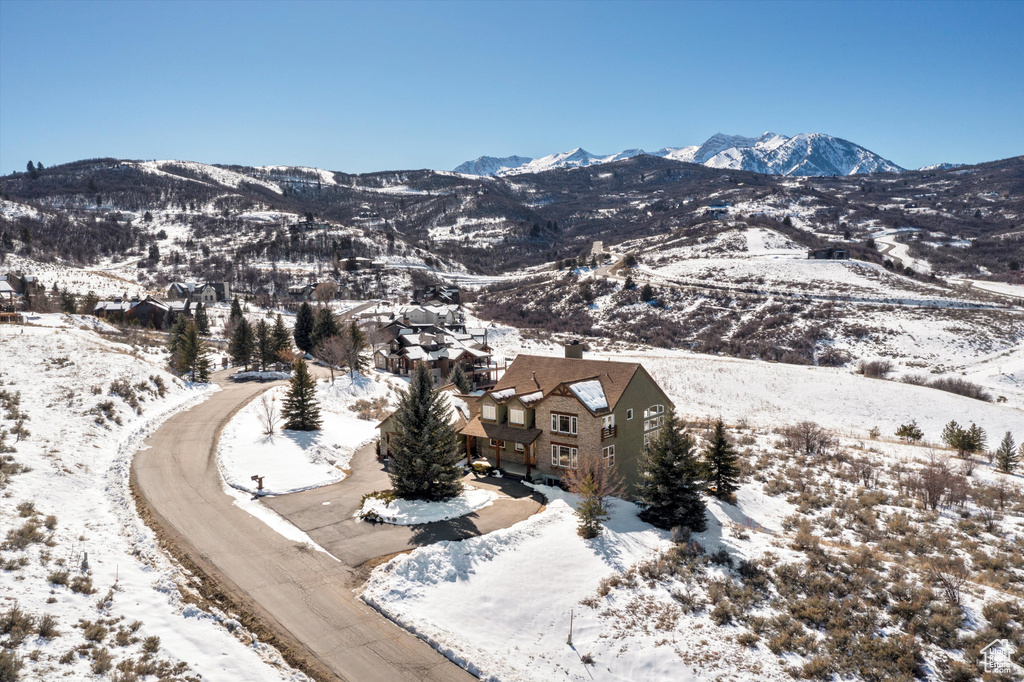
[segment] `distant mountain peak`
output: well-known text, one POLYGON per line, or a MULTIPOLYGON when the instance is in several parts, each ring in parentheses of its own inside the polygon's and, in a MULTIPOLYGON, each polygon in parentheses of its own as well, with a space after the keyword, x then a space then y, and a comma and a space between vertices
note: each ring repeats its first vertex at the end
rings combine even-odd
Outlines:
MULTIPOLYGON (((755 138, 721 133, 714 134, 701 145, 684 147, 664 147, 650 155, 686 162, 702 164, 712 167, 751 171, 768 174, 802 176, 841 175, 881 172, 900 172, 902 168, 867 149, 846 140, 822 133, 802 133, 791 137, 767 131, 755 138)), ((511 175, 542 172, 563 168, 577 168, 613 162, 647 153, 640 149, 631 149, 609 155, 594 155, 580 147, 568 151, 534 159, 516 156, 503 158, 485 157, 460 165, 455 171, 480 175, 511 175)))

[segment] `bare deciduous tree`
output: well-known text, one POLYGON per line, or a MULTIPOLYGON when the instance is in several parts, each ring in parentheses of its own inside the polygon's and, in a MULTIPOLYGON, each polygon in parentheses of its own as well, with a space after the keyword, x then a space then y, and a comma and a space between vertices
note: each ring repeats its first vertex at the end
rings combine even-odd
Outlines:
POLYGON ((811 421, 805 421, 785 428, 782 432, 786 445, 794 452, 809 455, 830 455, 836 444, 836 439, 828 431, 811 421))
POLYGON ((953 605, 960 606, 962 601, 962 588, 969 577, 969 573, 962 559, 958 558, 937 558, 932 560, 927 573, 928 579, 942 590, 948 602, 953 605))
POLYGON ((280 422, 280 414, 275 401, 272 397, 265 394, 260 398, 257 407, 257 417, 262 427, 264 435, 273 436, 280 422))
POLYGON ((340 369, 344 367, 348 356, 348 345, 342 337, 335 335, 321 342, 315 351, 316 357, 328 365, 331 373, 331 380, 333 384, 335 378, 334 373, 335 367, 340 369))
POLYGON ((335 282, 328 281, 317 286, 314 292, 314 296, 319 303, 325 304, 334 299, 339 288, 335 282))

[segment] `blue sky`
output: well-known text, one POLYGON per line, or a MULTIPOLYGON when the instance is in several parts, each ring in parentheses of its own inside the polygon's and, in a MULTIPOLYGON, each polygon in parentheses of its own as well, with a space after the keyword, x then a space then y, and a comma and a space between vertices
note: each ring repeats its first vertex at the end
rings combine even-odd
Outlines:
POLYGON ((194 160, 213 163, 309 165, 350 172, 415 168, 449 168, 482 154, 540 156, 581 146, 595 153, 698 144, 715 132, 738 134, 825 132, 852 140, 908 168, 943 161, 980 162, 1024 153, 1024 3, 866 2, 727 3, 421 2, 74 2, 2 0, 0 4, 0 173, 23 170, 29 158, 49 165, 90 157, 194 160))

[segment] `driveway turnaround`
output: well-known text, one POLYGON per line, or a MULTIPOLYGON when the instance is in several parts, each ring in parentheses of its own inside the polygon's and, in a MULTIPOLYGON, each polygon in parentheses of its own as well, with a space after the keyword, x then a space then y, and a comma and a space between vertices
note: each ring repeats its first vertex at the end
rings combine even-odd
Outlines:
POLYGON ((389 489, 391 485, 384 467, 376 458, 373 444, 361 449, 352 457, 350 475, 341 482, 307 491, 263 498, 262 502, 307 533, 312 540, 350 567, 356 568, 373 559, 405 551, 444 540, 459 540, 487 533, 510 526, 536 513, 544 503, 544 497, 522 484, 508 479, 465 477, 464 484, 493 490, 501 495, 494 503, 475 512, 451 520, 412 525, 373 524, 356 520, 353 516, 361 507, 363 495, 368 492, 389 489))
POLYGON ((337 679, 355 682, 389 682, 403 680, 469 681, 474 677, 355 598, 352 590, 360 583, 351 567, 327 555, 287 539, 233 504, 234 499, 223 492, 216 462, 216 444, 221 428, 237 410, 272 384, 227 382, 225 373, 216 374, 223 389, 195 407, 171 417, 146 442, 146 447, 136 453, 131 470, 132 486, 158 526, 171 542, 226 592, 249 607, 283 641, 303 652, 337 679))

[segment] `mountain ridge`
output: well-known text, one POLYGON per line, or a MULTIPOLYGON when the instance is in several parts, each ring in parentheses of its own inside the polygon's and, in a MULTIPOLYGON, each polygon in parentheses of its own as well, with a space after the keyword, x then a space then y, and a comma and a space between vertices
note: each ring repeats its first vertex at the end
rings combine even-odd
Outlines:
POLYGON ((866 148, 844 139, 821 133, 803 133, 790 137, 768 131, 755 138, 717 133, 700 145, 681 147, 664 147, 654 152, 647 152, 642 149, 630 149, 611 155, 596 155, 579 148, 538 158, 513 156, 497 157, 482 156, 457 166, 456 172, 485 176, 504 176, 605 164, 643 154, 722 169, 744 170, 772 175, 800 176, 848 175, 882 172, 901 172, 905 169, 866 148), (528 159, 517 164, 519 159, 528 159))

